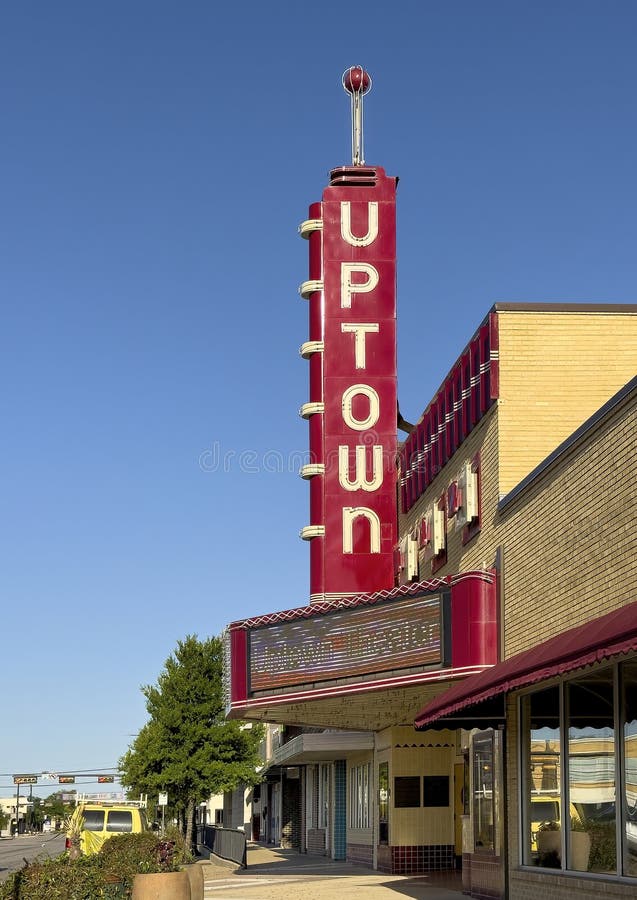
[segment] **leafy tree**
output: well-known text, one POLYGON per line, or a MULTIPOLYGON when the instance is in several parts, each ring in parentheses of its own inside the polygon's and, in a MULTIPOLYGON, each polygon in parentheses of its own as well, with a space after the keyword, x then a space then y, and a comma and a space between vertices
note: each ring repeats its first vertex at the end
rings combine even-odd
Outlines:
POLYGON ((31 805, 28 816, 29 827, 37 831, 41 831, 45 815, 43 808, 43 799, 37 796, 32 796, 30 801, 31 805))
POLYGON ((1 808, 0 809, 0 830, 5 829, 8 825, 11 819, 10 815, 1 808))
POLYGON ((176 649, 166 662, 156 684, 143 687, 149 718, 119 763, 122 783, 135 792, 156 796, 160 790, 167 791, 173 808, 182 824, 187 843, 192 843, 195 807, 211 795, 234 789, 241 781, 252 786, 260 781, 256 768, 260 765, 258 749, 263 734, 260 726, 249 728, 239 722, 225 720, 222 681, 223 646, 220 638, 215 637, 202 641, 191 635, 178 642, 176 649))
POLYGON ((64 795, 68 795, 69 791, 57 791, 44 798, 41 802, 40 807, 44 817, 50 818, 53 822, 62 821, 71 814, 75 805, 74 801, 69 802, 62 799, 64 795))

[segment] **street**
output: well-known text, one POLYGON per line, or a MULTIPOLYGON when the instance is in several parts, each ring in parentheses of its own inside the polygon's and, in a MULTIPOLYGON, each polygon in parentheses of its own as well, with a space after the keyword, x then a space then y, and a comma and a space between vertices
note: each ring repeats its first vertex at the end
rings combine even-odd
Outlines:
POLYGON ((0 838, 0 882, 5 881, 10 873, 22 867, 25 859, 30 861, 38 857, 54 857, 63 852, 65 844, 65 834, 50 834, 23 835, 13 838, 0 838))

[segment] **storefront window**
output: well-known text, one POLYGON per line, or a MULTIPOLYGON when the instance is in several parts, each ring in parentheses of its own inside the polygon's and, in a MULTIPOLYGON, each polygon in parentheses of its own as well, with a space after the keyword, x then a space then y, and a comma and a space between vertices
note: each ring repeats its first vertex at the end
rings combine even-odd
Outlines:
POLYGON ((524 811, 524 833, 522 858, 523 864, 605 875, 637 876, 637 659, 610 666, 602 667, 573 678, 564 678, 558 686, 528 694, 521 699, 521 730, 523 745, 522 807, 524 811))
POLYGON ((622 666, 622 690, 624 710, 623 723, 624 765, 624 857, 623 874, 637 877, 637 661, 622 666))
POLYGON ((472 811, 474 831, 474 843, 476 851, 494 852, 495 848, 494 811, 494 737, 492 732, 485 732, 473 737, 472 805, 472 811))
POLYGON ((389 769, 388 762, 379 763, 378 770, 379 808, 379 844, 388 844, 389 787, 389 769))
POLYGON ((330 766, 327 764, 321 764, 319 767, 319 786, 318 809, 318 828, 327 828, 329 820, 330 784, 330 766))
POLYGON ((350 828, 368 828, 370 823, 369 816, 369 775, 370 763, 352 767, 349 771, 349 813, 348 820, 350 828))
POLYGON ((559 867, 561 854, 561 773, 559 688, 554 687, 524 697, 524 713, 523 718, 526 741, 527 789, 524 807, 525 812, 524 864, 535 864, 545 867, 559 867))
POLYGON ((615 874, 617 869, 616 836, 615 721, 614 708, 614 669, 607 668, 568 683, 568 763, 569 777, 570 829, 567 859, 569 869, 615 874))

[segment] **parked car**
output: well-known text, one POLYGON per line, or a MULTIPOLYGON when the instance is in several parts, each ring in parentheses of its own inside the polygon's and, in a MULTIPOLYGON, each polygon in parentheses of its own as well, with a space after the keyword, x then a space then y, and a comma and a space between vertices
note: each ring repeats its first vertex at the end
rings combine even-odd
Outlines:
MULTIPOLYGON (((537 835, 540 830, 548 829, 557 831, 561 829, 560 802, 560 795, 541 795, 531 797, 531 849, 534 853, 537 849, 537 835)), ((571 803, 569 811, 571 821, 582 822, 581 817, 575 805, 571 803)))
POLYGON ((79 846, 82 854, 89 855, 99 852, 105 840, 115 835, 125 833, 140 833, 149 829, 143 801, 91 801, 79 803, 72 815, 66 837, 66 849, 70 851, 73 841, 73 836, 79 832, 79 846))

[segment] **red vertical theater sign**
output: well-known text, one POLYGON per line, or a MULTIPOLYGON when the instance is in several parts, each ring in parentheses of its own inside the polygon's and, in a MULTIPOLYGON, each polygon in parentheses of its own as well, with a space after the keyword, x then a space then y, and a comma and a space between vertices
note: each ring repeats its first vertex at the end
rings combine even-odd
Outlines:
POLYGON ((321 202, 310 205, 309 218, 300 225, 300 234, 309 241, 309 279, 300 286, 300 294, 309 301, 309 340, 302 345, 300 354, 310 362, 310 396, 299 412, 309 421, 310 463, 304 466, 300 474, 310 482, 310 523, 300 534, 310 542, 310 602, 393 588, 393 551, 397 538, 396 469, 397 434, 396 351, 396 230, 395 199, 397 178, 387 176, 382 168, 366 166, 362 158, 362 101, 372 82, 361 67, 351 67, 343 77, 343 85, 352 97, 352 166, 333 169, 321 202))

